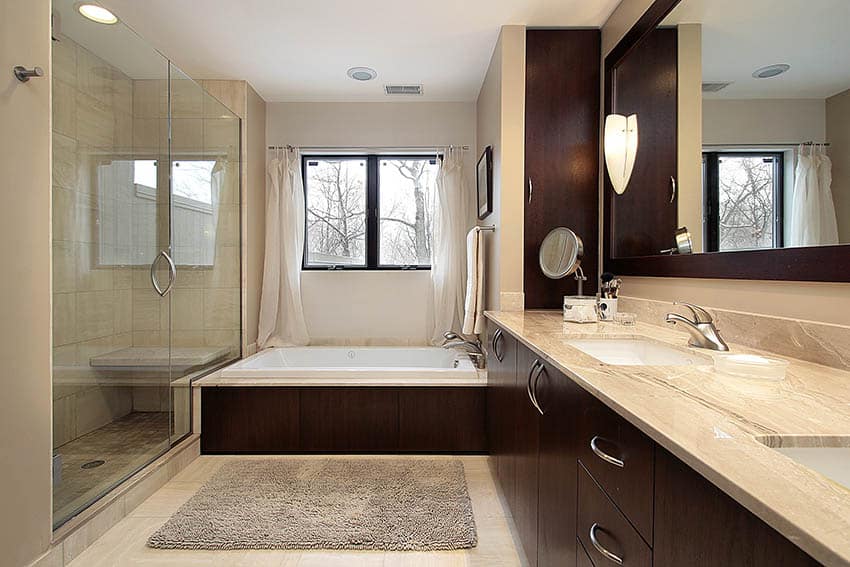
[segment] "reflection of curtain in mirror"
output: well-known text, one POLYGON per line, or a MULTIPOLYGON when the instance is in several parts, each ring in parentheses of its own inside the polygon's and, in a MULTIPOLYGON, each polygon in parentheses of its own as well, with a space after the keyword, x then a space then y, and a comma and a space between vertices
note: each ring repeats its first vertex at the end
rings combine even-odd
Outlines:
POLYGON ((825 154, 823 146, 812 146, 807 153, 802 145, 799 149, 791 207, 790 228, 788 246, 808 246, 838 244, 837 223, 831 189, 832 176, 831 171, 831 159, 825 154))
MULTIPOLYGON (((227 162, 225 158, 218 158, 211 172, 211 192, 212 224, 214 231, 210 238, 210 242, 207 243, 207 252, 211 256, 203 259, 205 265, 214 265, 216 254, 216 242, 220 233, 225 227, 219 225, 222 217, 220 213, 220 207, 228 173, 227 162)), ((222 240, 229 241, 228 237, 222 240)), ((231 202, 228 198, 226 202, 231 202)))

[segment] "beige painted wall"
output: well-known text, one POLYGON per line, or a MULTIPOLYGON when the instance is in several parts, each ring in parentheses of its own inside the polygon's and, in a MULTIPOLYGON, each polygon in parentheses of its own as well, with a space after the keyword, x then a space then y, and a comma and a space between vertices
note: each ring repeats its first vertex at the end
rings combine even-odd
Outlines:
POLYGON ((703 251, 702 154, 702 44, 701 24, 680 24, 678 28, 678 84, 677 105, 678 129, 677 144, 678 148, 677 173, 678 197, 677 201, 679 225, 688 227, 691 233, 694 250, 703 251))
POLYGON ((850 89, 826 99, 826 140, 831 144, 828 153, 833 163, 832 176, 833 180, 832 189, 839 231, 839 241, 844 242, 850 242, 850 89))
MULTIPOLYGON (((501 216, 501 171, 502 149, 500 137, 501 129, 501 103, 502 39, 500 35, 494 50, 476 102, 477 157, 480 157, 487 146, 493 146, 493 186, 492 213, 478 224, 488 223, 497 224, 501 216)), ((499 309, 500 271, 500 231, 488 238, 485 236, 484 248, 485 256, 485 304, 488 309, 499 309)))
POLYGON ((727 144, 790 143, 806 141, 824 141, 826 133, 825 101, 821 99, 750 99, 744 100, 707 98, 703 102, 703 144, 727 144))
POLYGON ((525 177, 524 167, 525 115, 525 48, 526 30, 524 26, 503 26, 492 56, 477 102, 476 128, 478 135, 478 150, 475 155, 480 156, 488 145, 493 146, 493 213, 479 224, 495 224, 498 229, 491 239, 485 236, 486 290, 486 308, 491 309, 523 309, 523 245, 525 177))
MULTIPOLYGON (((290 144, 303 147, 394 147, 464 145, 476 148, 475 105, 471 103, 388 102, 384 103, 270 103, 267 108, 266 132, 268 145, 290 144)), ((344 272, 308 271, 302 273, 302 298, 309 333, 314 342, 336 342, 340 340, 381 342, 394 341, 425 345, 429 336, 428 323, 432 307, 430 271, 344 272)), ((474 174, 476 157, 473 150, 464 154, 464 171, 470 210, 474 210, 474 174)))
MULTIPOLYGON (((831 284, 792 282, 770 282, 750 280, 712 280, 681 278, 638 278, 626 277, 622 293, 627 296, 651 298, 666 301, 680 299, 720 308, 734 309, 770 315, 794 317, 850 325, 850 284, 831 284)), ((623 0, 602 28, 603 59, 651 4, 653 0, 623 0)), ((703 114, 705 124, 708 105, 704 105, 703 114)), ((704 136, 710 135, 704 125, 704 136)))
POLYGON ((0 499, 3 511, 0 515, 0 566, 26 565, 48 549, 51 533, 51 239, 50 216, 51 202, 50 3, 27 0, 4 0, 0 18, 0 67, 5 70, 0 81, 0 167, 3 173, 0 188, 6 205, 0 213, 0 254, 4 259, 4 276, 0 281, 1 308, 0 315, 0 358, 3 362, 0 403, 0 499), (19 64, 42 66, 47 77, 32 80, 25 84, 18 83, 8 70, 19 64))

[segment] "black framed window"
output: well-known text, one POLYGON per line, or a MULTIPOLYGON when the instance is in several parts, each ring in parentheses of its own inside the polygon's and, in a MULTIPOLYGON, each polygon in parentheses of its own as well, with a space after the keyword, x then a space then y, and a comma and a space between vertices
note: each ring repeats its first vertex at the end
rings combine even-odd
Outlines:
POLYGON ((432 222, 429 205, 433 195, 439 165, 435 156, 389 155, 304 155, 302 161, 306 211, 306 224, 303 269, 337 270, 356 269, 362 270, 429 269, 432 243, 432 222))
POLYGON ((703 176, 705 213, 704 234, 707 252, 779 248, 783 247, 783 229, 784 156, 782 152, 730 152, 715 151, 703 153, 703 176))

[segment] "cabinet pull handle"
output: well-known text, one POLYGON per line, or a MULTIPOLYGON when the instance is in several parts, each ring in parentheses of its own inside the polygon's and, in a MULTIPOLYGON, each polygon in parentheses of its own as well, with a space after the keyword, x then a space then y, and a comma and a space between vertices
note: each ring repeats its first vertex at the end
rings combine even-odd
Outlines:
POLYGON ((499 362, 502 362, 504 358, 504 353, 500 351, 499 346, 503 340, 503 334, 501 328, 498 328, 494 334, 492 341, 492 343, 494 354, 499 362))
POLYGON ((536 402, 534 400, 531 387, 532 381, 532 377, 540 362, 537 358, 533 363, 529 371, 527 379, 527 394, 529 399, 534 407, 537 408, 536 402))
POLYGON ((590 442, 590 447, 594 454, 595 454, 602 460, 620 468, 624 468, 624 461, 613 456, 603 451, 598 447, 597 443, 601 438, 598 436, 594 436, 590 442))
POLYGON ((544 415, 544 412, 537 399, 537 387, 539 379, 542 374, 546 372, 544 364, 540 363, 534 376, 532 380, 531 390, 532 398, 532 402, 534 406, 540 414, 540 415, 544 415))
POLYGON ((672 191, 670 199, 670 203, 672 203, 675 201, 677 189, 676 182, 675 178, 672 175, 670 178, 671 183, 672 191))
POLYGON ((532 202, 533 190, 533 186, 532 179, 530 176, 528 182, 529 186, 528 203, 529 204, 533 203, 532 202))
POLYGON ((597 551, 607 559, 618 565, 623 565, 623 559, 619 556, 611 552, 601 545, 596 536, 596 532, 599 528, 598 523, 593 523, 589 532, 589 536, 592 544, 597 551))

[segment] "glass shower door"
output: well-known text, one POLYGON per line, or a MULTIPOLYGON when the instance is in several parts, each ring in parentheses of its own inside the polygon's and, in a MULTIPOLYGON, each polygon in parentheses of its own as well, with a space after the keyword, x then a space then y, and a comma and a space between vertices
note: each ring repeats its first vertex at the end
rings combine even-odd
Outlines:
POLYGON ((173 317, 171 365, 172 437, 176 440, 191 431, 190 384, 193 379, 226 362, 239 356, 241 343, 240 232, 239 188, 240 168, 240 119, 193 80, 171 65, 171 243, 177 276, 172 298, 173 317))
POLYGON ((57 527, 170 448, 170 359, 171 299, 154 290, 151 277, 164 293, 171 273, 165 255, 170 245, 169 124, 168 61, 123 25, 104 26, 82 19, 71 1, 55 1, 53 8, 62 29, 54 29, 52 77, 53 101, 53 418, 53 524, 57 527))

